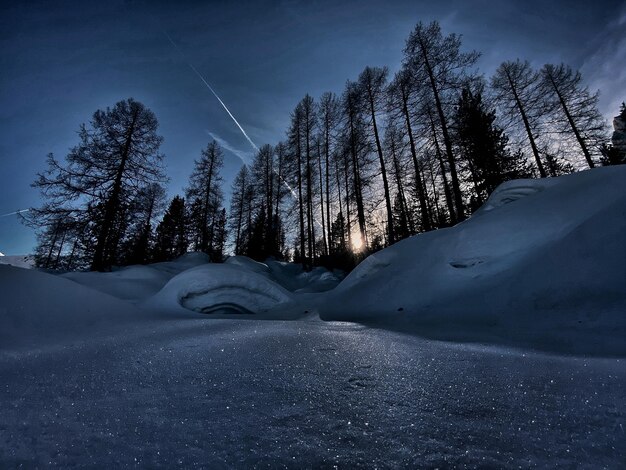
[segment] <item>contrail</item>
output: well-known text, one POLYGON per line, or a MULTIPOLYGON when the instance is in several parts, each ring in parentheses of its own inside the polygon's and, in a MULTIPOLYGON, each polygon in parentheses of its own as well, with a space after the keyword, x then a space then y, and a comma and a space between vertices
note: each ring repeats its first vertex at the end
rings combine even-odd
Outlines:
POLYGON ((0 217, 7 217, 12 215, 16 215, 22 213, 27 212, 31 209, 22 209, 24 210, 20 210, 4 214, 0 215, 0 217))
POLYGON ((186 63, 191 69, 200 79, 212 93, 222 106, 247 140, 253 148, 257 151, 259 150, 258 146, 254 143, 240 124, 222 100, 211 86, 203 76, 196 68, 192 63, 188 61, 182 51, 172 39, 166 31, 162 30, 162 32, 168 40, 174 47, 179 53, 186 63))
MULTIPOLYGON (((259 152, 259 147, 254 143, 240 124, 205 78, 190 61, 188 61, 184 53, 163 28, 159 27, 160 30, 170 43, 177 51, 188 66, 200 79, 211 92, 219 102, 239 129, 243 135, 255 151, 259 152)), ((280 178, 282 182, 290 192, 293 198, 298 202, 299 199, 296 193, 287 182, 284 178, 280 178)), ((321 227, 321 224, 314 218, 315 223, 321 227)), ((277 172, 272 169, 275 174, 277 172)), ((244 160, 238 155, 240 159, 244 160)), ((244 161, 246 165, 248 164, 244 161)))

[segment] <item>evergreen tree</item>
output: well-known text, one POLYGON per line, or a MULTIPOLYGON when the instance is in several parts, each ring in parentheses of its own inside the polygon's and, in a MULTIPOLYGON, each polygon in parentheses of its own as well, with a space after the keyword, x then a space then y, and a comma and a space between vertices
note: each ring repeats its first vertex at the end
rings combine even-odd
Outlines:
POLYGON ((455 140, 470 175, 478 205, 482 204, 495 188, 503 182, 511 179, 528 177, 530 172, 521 154, 510 152, 507 147, 508 139, 502 130, 495 125, 495 111, 486 109, 481 93, 474 93, 466 88, 462 92, 454 119, 455 140))
POLYGON ((220 172, 223 166, 223 153, 217 142, 213 139, 202 152, 200 159, 195 161, 194 169, 190 177, 188 187, 186 191, 186 197, 190 204, 188 216, 192 242, 194 250, 204 252, 210 255, 214 251, 215 233, 215 223, 223 202, 223 195, 221 187, 222 179, 220 172))
POLYGON ((251 203, 252 184, 247 165, 243 165, 236 176, 232 185, 229 218, 229 226, 231 234, 234 236, 234 253, 237 255, 243 254, 247 244, 248 222, 249 218, 247 215, 252 212, 251 203))
POLYGON ((134 216, 130 223, 126 242, 122 247, 122 252, 121 259, 123 264, 144 264, 150 261, 150 255, 153 242, 153 225, 154 219, 158 217, 162 211, 165 197, 165 190, 161 185, 154 183, 142 189, 131 203, 131 210, 134 216))
POLYGON ((185 200, 179 196, 175 196, 172 200, 161 221, 156 228, 155 242, 153 250, 153 261, 167 261, 172 260, 186 253, 188 248, 187 217, 187 212, 185 206, 185 200))

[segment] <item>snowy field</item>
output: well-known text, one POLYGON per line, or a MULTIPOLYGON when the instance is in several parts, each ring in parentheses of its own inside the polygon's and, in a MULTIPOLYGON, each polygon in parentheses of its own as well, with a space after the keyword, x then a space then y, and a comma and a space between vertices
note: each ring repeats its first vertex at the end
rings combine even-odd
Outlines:
POLYGON ((57 275, 0 264, 0 467, 91 466, 309 467, 566 467, 621 468, 626 460, 626 167, 596 169, 554 179, 510 182, 500 187, 477 215, 455 227, 410 238, 370 257, 346 277, 320 269, 305 274, 298 266, 272 261, 261 263, 235 256, 222 265, 208 263, 204 255, 191 253, 174 262, 125 268, 109 273, 70 273, 57 275))

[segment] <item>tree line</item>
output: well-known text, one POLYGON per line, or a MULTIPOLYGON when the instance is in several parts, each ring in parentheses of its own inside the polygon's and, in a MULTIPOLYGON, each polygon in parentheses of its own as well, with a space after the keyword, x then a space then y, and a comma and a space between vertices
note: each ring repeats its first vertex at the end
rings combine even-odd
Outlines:
MULTIPOLYGON (((454 225, 471 215, 500 183, 512 179, 556 176, 584 168, 625 162, 624 143, 609 143, 607 126, 598 109, 598 92, 589 91, 580 73, 563 64, 548 64, 535 71, 527 60, 504 61, 488 80, 476 68, 479 52, 462 50, 461 36, 443 33, 437 21, 429 24, 418 23, 407 39, 401 67, 392 77, 386 67, 366 67, 355 80, 348 80, 341 94, 326 92, 316 100, 308 94, 293 108, 283 142, 262 146, 249 165, 243 165, 232 183, 229 211, 225 210, 222 183, 223 152, 215 141, 209 143, 196 161, 184 195, 175 196, 165 208, 165 176, 155 115, 141 104, 131 99, 116 104, 112 109, 96 112, 89 126, 81 126, 78 143, 61 163, 49 154, 48 168, 35 182, 46 202, 29 213, 26 222, 39 228, 36 262, 42 268, 107 270, 112 266, 170 260, 190 250, 207 252, 215 262, 223 259, 227 251, 260 260, 272 257, 297 261, 309 269, 316 265, 351 269, 363 256, 414 234, 454 225)), ((626 120, 623 106, 618 119, 626 120)))

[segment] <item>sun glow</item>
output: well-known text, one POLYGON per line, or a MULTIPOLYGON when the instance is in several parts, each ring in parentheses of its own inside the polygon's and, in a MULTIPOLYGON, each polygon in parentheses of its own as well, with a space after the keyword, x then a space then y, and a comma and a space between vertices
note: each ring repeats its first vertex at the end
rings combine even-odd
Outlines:
POLYGON ((361 236, 358 232, 351 234, 351 241, 354 253, 355 252, 357 252, 361 250, 363 246, 363 241, 361 236))

